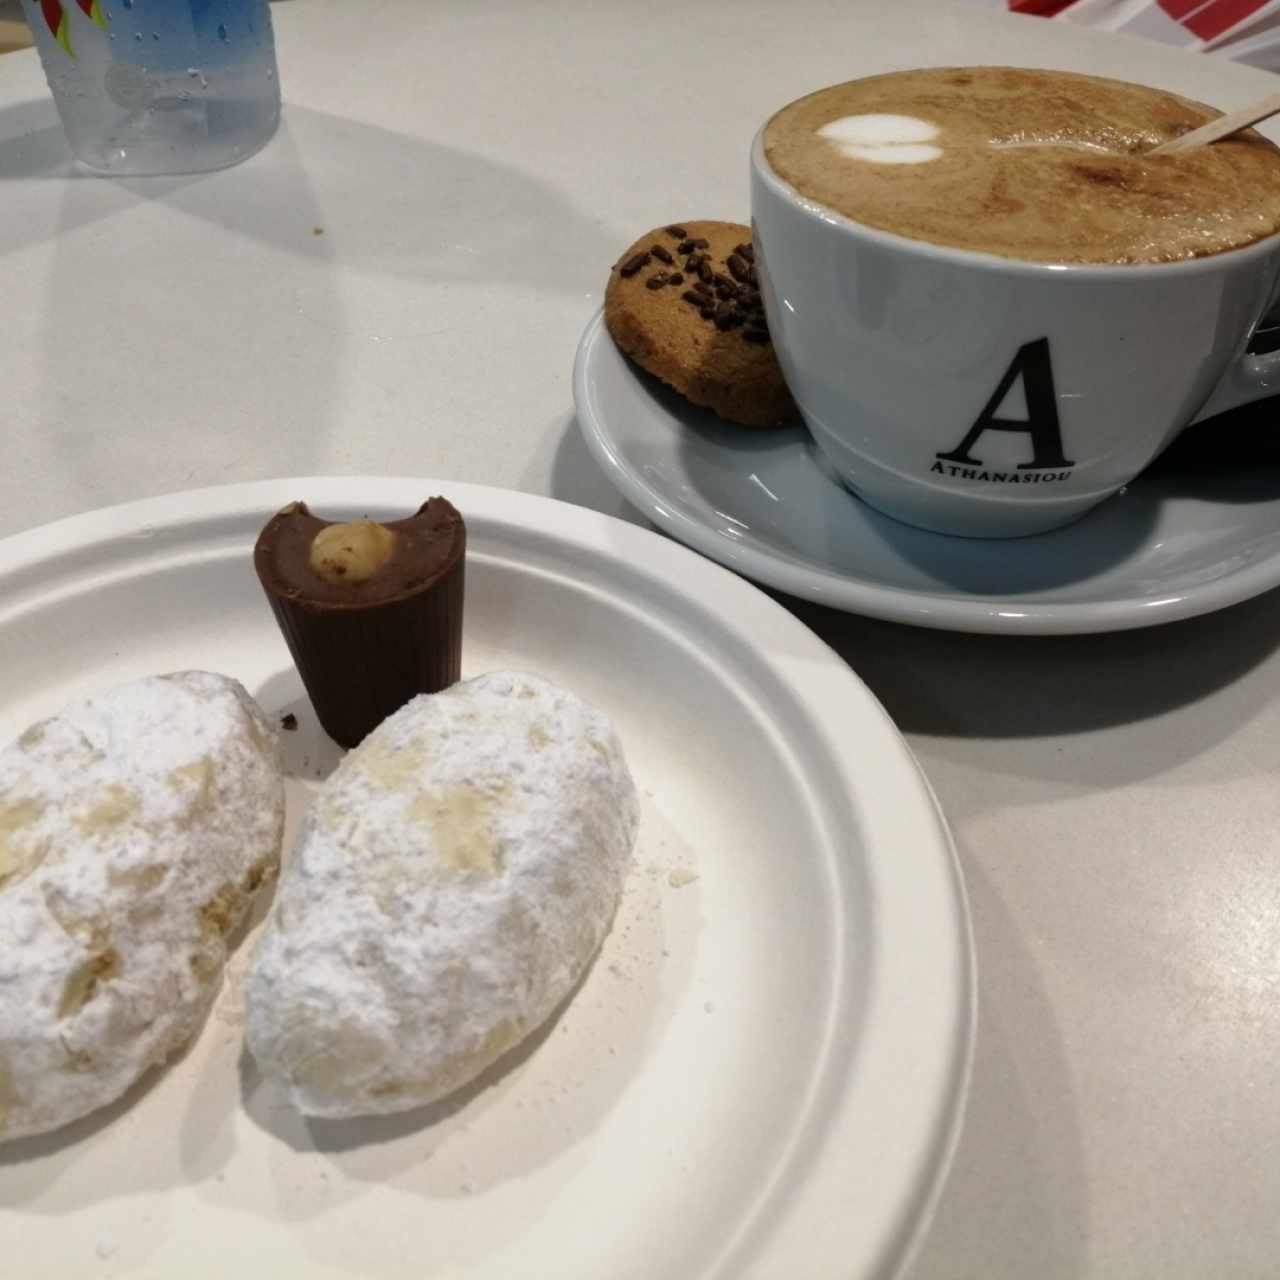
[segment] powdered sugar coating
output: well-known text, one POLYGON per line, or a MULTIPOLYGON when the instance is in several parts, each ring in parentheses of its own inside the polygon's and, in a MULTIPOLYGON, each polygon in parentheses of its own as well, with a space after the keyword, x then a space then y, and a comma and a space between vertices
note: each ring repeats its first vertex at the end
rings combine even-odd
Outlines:
POLYGON ((538 676, 496 672, 411 701, 347 756, 317 794, 280 887, 275 909, 254 960, 248 984, 248 1045, 266 1076, 276 1079, 303 1113, 333 1117, 404 1110, 442 1097, 470 1080, 545 1020, 581 977, 612 923, 638 825, 638 799, 616 735, 606 716, 538 676))
POLYGON ((184 672, 137 681, 72 705, 54 718, 34 725, 0 754, 0 1052, 0 1140, 61 1126, 116 1099, 147 1070, 186 1043, 198 1029, 218 988, 229 934, 278 865, 284 818, 284 793, 277 738, 257 705, 235 680, 206 672, 184 672))

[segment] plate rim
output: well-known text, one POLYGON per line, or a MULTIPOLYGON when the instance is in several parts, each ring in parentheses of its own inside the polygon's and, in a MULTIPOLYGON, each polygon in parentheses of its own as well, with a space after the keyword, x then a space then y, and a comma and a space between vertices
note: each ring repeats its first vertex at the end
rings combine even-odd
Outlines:
MULTIPOLYGON (((601 306, 586 324, 575 354, 572 381, 577 423, 590 453, 621 495, 657 526, 702 554, 766 586, 815 603, 872 618, 926 628, 979 634, 1044 635, 1091 634, 1151 627, 1203 615, 1248 600, 1280 585, 1280 552, 1241 567, 1225 577, 1182 588, 1179 593, 1148 601, 1131 597, 1078 604, 1032 603, 1016 598, 1002 599, 975 595, 961 599, 922 590, 886 586, 816 567, 800 566, 756 548, 733 543, 696 518, 672 509, 657 490, 619 453, 591 385, 591 371, 606 343, 611 344, 601 306)), ((628 362, 627 368, 639 395, 648 394, 628 362)))
MULTIPOLYGON (((0 540, 0 587, 16 578, 39 583, 42 569, 70 556, 74 580, 99 581, 94 558, 119 559, 121 546, 137 557, 144 574, 171 560, 157 531, 180 534, 184 527, 251 519, 254 528, 300 492, 315 506, 360 504, 416 507, 425 491, 446 493, 477 524, 513 524, 648 575, 675 603, 681 596, 698 604, 788 690, 846 787, 866 849, 862 863, 875 922, 866 1006, 891 1017, 858 1026, 858 1070, 848 1073, 829 1112, 807 1097, 793 1133, 807 1135, 821 1119, 823 1136, 779 1204, 773 1180, 740 1211, 746 1216, 710 1269, 711 1275, 770 1275, 822 1241, 813 1261, 840 1258, 842 1267, 858 1262, 857 1276, 901 1275, 925 1235, 959 1142, 972 1067, 976 1026, 976 958, 963 872, 937 798, 901 732, 859 676, 801 621, 749 582, 659 534, 611 516, 546 497, 440 479, 330 476, 274 479, 180 491, 74 515, 0 540), (870 1232, 841 1193, 857 1165, 873 1112, 860 1090, 869 1067, 892 1079, 904 1054, 921 1054, 921 1012, 927 1024, 929 1096, 898 1105, 909 1122, 899 1142, 886 1142, 877 1155, 876 1180, 890 1186, 892 1213, 885 1213, 870 1232), (943 978, 924 991, 903 981, 920 963, 907 957, 923 935, 943 978), (887 850, 878 825, 898 827, 893 847, 887 850), (896 952, 882 943, 896 931, 902 942, 896 952), (909 1020, 891 1021, 902 1007, 911 1007, 909 1020), (912 798, 910 809, 887 797, 912 798), (774 1210, 761 1225, 761 1204, 774 1210)), ((825 1044, 815 1066, 817 1086, 829 1086, 833 1062, 825 1044)), ((0 615, 0 629, 31 606, 31 593, 18 592, 16 609, 0 615)), ((840 975, 835 975, 827 1019, 841 1008, 840 975)))

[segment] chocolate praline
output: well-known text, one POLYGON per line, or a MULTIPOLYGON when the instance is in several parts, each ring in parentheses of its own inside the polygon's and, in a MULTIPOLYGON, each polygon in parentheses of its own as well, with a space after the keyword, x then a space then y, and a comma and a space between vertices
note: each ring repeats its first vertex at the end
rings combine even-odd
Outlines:
POLYGON ((262 529, 254 549, 254 566, 322 726, 339 745, 353 748, 380 722, 417 694, 437 692, 460 679, 466 533, 462 516, 445 498, 433 497, 411 517, 379 523, 373 521, 331 522, 313 515, 304 502, 289 503, 262 529))

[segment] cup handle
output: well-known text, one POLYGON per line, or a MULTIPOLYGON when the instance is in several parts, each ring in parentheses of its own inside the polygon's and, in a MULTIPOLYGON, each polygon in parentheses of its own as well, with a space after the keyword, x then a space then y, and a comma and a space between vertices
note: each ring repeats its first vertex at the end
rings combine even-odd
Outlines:
POLYGON ((1280 350, 1261 354, 1245 354, 1232 365, 1201 408, 1187 425, 1192 425, 1219 414, 1280 392, 1280 350))

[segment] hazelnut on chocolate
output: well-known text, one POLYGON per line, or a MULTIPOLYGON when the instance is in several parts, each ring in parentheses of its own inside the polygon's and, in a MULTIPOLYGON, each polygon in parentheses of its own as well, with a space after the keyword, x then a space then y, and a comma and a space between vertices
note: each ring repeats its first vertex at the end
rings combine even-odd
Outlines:
POLYGON ((367 581, 384 567, 392 554, 397 535, 386 526, 367 519, 346 523, 329 525, 318 532, 312 540, 308 564, 316 575, 329 582, 352 584, 367 581))
POLYGON ((437 496, 408 518, 380 522, 365 518, 342 523, 314 517, 304 502, 289 503, 263 529, 254 548, 255 568, 323 728, 342 746, 354 747, 380 722, 417 694, 437 692, 460 679, 460 668, 466 532, 462 517, 448 501, 437 496))

